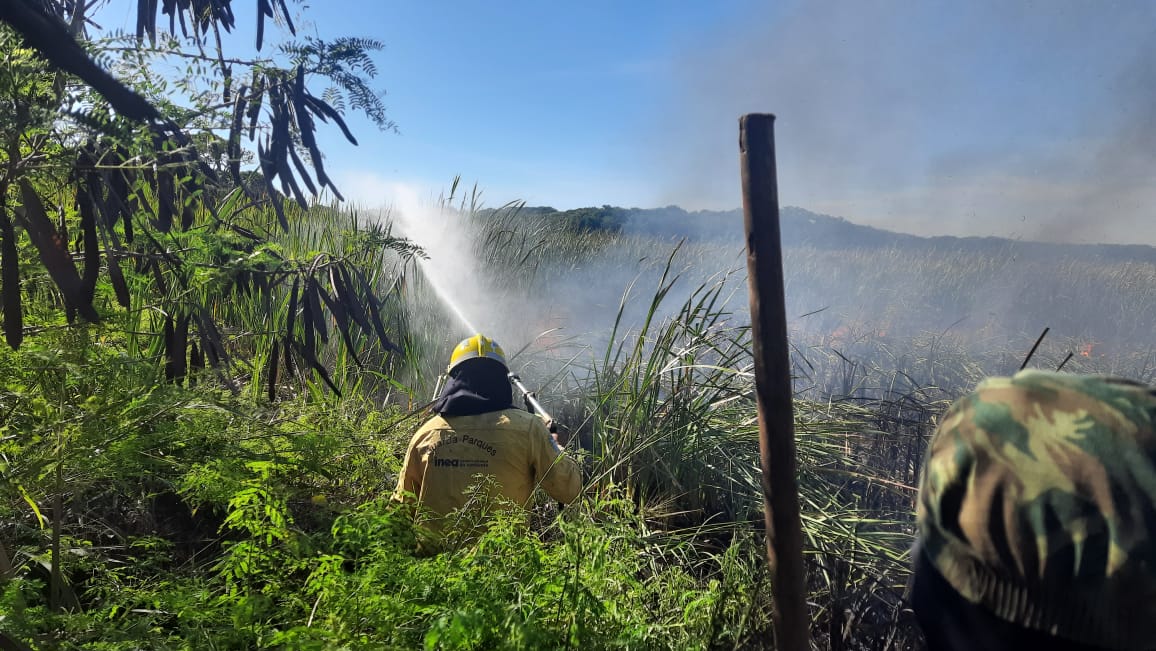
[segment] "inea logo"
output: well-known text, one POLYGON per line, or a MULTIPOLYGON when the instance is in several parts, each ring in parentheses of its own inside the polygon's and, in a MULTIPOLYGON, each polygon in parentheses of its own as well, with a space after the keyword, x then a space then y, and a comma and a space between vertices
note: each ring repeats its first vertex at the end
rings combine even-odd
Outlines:
POLYGON ((434 467, 459 467, 459 459, 441 459, 439 458, 434 460, 434 467))

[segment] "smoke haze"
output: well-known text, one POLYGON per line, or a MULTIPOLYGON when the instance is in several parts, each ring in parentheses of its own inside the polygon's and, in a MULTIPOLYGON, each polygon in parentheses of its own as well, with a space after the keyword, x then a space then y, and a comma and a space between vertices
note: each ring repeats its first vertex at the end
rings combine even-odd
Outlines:
POLYGON ((737 117, 746 112, 775 112, 781 199, 785 203, 889 229, 920 234, 993 235, 1032 240, 1156 244, 1156 186, 1150 182, 1156 171, 1156 7, 1151 3, 1055 1, 908 2, 819 0, 767 6, 682 46, 684 56, 671 66, 671 94, 648 144, 656 156, 645 160, 668 173, 663 202, 691 208, 732 208, 738 205, 737 117))
MULTIPOLYGON (((378 209, 381 221, 393 224, 393 232, 419 245, 428 256, 417 264, 419 273, 407 279, 406 311, 412 332, 435 360, 446 358, 455 343, 476 331, 489 335, 501 344, 511 361, 511 369, 523 375, 530 384, 565 381, 567 376, 583 377, 613 342, 630 347, 652 307, 652 301, 660 286, 667 286, 664 299, 654 312, 653 327, 660 327, 700 286, 729 279, 724 297, 733 309, 745 309, 744 274, 741 240, 736 231, 732 243, 704 242, 699 238, 640 231, 606 239, 603 248, 571 248, 561 222, 514 216, 509 223, 483 229, 486 217, 475 218, 434 197, 424 198, 411 186, 395 183, 379 186, 389 201, 386 208, 378 209), (495 248, 479 244, 495 234, 509 245, 495 248), (487 251, 497 250, 502 260, 478 258, 487 251)), ((433 383, 433 376, 443 368, 435 364, 419 382, 433 383)), ((737 314, 740 323, 746 323, 746 313, 737 314)))
MULTIPOLYGON (((1105 370, 1118 359, 1124 374, 1146 380, 1152 369, 1132 353, 1150 349, 1150 326, 1156 316, 1156 249, 1148 247, 1064 246, 991 239, 922 238, 882 231, 796 208, 782 209, 788 319, 802 375, 832 377, 844 372, 841 363, 901 368, 912 382, 942 382, 935 367, 920 370, 911 364, 932 364, 948 350, 966 351, 989 372, 1010 372, 1043 326, 1053 333, 1039 354, 1040 363, 1055 365, 1070 351, 1095 349, 1095 356, 1079 357, 1069 368, 1105 370)), ((620 234, 585 236, 568 231, 564 214, 500 211, 472 216, 432 197, 423 201, 410 186, 382 186, 393 198, 382 218, 424 249, 428 257, 406 283, 408 329, 425 351, 418 358, 434 361, 413 386, 428 391, 454 343, 478 330, 497 339, 531 387, 560 389, 568 378, 581 380, 613 344, 632 348, 660 287, 665 287, 665 297, 653 312, 653 328, 661 329, 698 289, 721 283, 719 328, 749 323, 741 216, 737 211, 689 213, 675 208, 627 211, 620 234)))

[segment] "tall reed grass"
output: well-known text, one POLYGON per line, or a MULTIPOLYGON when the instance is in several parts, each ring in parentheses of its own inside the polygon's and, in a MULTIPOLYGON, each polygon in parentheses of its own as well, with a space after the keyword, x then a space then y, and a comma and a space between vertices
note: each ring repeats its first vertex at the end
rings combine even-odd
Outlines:
MULTIPOLYGON (((1054 332, 1031 361, 1034 367, 1055 368, 1069 355, 1067 371, 1112 371, 1151 381, 1154 351, 1147 335, 1156 302, 1153 265, 1005 257, 946 250, 826 250, 802 246, 785 251, 786 286, 789 305, 801 493, 814 631, 823 648, 909 648, 920 640, 901 598, 914 531, 914 497, 924 451, 938 414, 986 375, 1014 372, 1044 325, 1054 332)), ((654 529, 687 537, 704 549, 718 549, 761 527, 761 493, 744 274, 736 251, 717 241, 676 241, 594 231, 576 232, 539 215, 525 216, 515 204, 496 211, 461 210, 459 217, 478 233, 476 252, 496 292, 574 302, 586 313, 570 321, 571 333, 533 341, 516 361, 586 453, 591 495, 625 494, 654 529)))

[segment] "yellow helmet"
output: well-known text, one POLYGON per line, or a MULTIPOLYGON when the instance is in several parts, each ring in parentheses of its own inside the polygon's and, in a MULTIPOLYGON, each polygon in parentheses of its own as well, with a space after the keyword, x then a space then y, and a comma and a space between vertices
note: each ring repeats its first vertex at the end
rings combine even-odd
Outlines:
POLYGON ((485 358, 492 359, 500 363, 503 367, 507 367, 504 351, 495 341, 481 334, 477 334, 460 342, 452 352, 449 365, 446 370, 447 373, 465 361, 477 358, 485 358))

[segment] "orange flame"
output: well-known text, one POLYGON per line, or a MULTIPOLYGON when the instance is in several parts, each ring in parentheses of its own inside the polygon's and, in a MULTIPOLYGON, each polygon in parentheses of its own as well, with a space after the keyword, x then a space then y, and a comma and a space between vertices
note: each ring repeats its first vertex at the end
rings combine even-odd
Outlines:
POLYGON ((1093 343, 1082 344, 1079 348, 1079 354, 1084 357, 1091 357, 1091 355, 1094 345, 1093 343))

